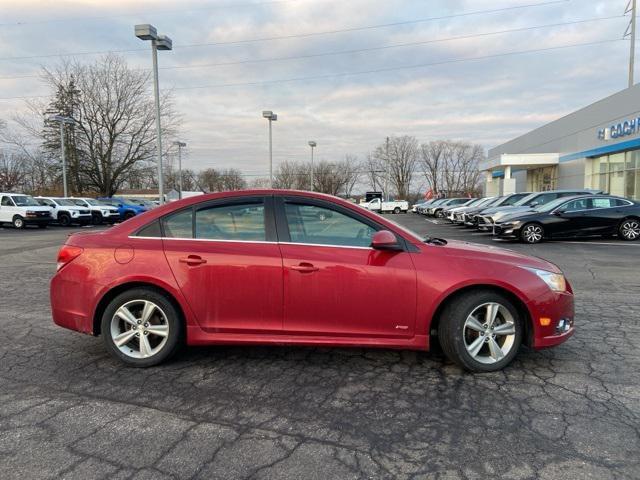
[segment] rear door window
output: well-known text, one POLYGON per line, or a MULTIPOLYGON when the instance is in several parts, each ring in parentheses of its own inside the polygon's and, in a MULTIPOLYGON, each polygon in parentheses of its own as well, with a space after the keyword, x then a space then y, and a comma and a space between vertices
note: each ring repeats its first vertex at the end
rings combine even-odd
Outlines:
POLYGON ((196 212, 195 231, 195 237, 201 239, 240 241, 266 241, 265 210, 263 201, 255 203, 245 203, 229 205, 223 205, 204 207, 196 212))

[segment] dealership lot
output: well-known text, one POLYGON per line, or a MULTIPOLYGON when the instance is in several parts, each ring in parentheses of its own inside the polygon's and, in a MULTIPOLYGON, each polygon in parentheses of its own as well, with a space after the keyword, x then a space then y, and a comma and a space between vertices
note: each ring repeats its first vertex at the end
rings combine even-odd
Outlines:
POLYGON ((636 478, 640 477, 640 350, 640 279, 638 275, 640 242, 605 241, 547 242, 534 246, 492 240, 491 236, 411 214, 390 217, 425 235, 483 243, 538 255, 561 266, 576 290, 576 336, 563 346, 542 352, 524 351, 506 371, 482 375, 467 375, 435 353, 381 350, 272 347, 211 347, 185 350, 169 364, 145 370, 126 368, 106 354, 100 340, 61 329, 51 323, 48 302, 48 281, 55 270, 55 254, 66 235, 80 229, 17 230, 0 228, 0 434, 0 467, 11 478, 246 478, 545 478, 636 478))

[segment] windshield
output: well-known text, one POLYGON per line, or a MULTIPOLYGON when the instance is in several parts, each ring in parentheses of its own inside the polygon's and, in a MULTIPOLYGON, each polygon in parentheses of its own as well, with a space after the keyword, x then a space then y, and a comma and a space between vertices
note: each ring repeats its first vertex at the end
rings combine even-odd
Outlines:
POLYGON ((512 205, 517 206, 525 206, 539 195, 539 191, 538 193, 533 193, 528 195, 524 197, 514 204, 512 205))
POLYGON ((65 199, 54 199, 54 202, 62 206, 77 206, 77 205, 73 200, 65 199))
POLYGON ((16 196, 11 196, 12 200, 14 201, 15 205, 20 207, 25 206, 40 206, 40 205, 33 197, 25 195, 18 195, 16 196))
POLYGON ((551 201, 545 204, 537 206, 532 210, 539 212, 547 212, 552 210, 565 203, 569 200, 569 197, 563 197, 551 201))
POLYGON ((95 206, 107 206, 108 204, 104 202, 99 201, 95 199, 85 199, 84 201, 90 205, 95 206))
POLYGON ((69 201, 73 203, 73 205, 84 207, 86 207, 86 204, 84 200, 80 199, 65 199, 65 201, 69 201))
POLYGON ((484 199, 474 198, 476 199, 472 199, 468 202, 463 205, 465 206, 470 206, 477 205, 484 199))
POLYGON ((490 205, 497 200, 498 197, 490 197, 482 199, 482 202, 477 205, 478 206, 482 206, 482 207, 490 205))

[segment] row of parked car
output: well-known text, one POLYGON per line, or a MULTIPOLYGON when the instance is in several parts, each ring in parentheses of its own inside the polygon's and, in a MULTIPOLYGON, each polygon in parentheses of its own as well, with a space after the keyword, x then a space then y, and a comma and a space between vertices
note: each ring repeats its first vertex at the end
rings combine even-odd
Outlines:
POLYGON ((56 223, 62 226, 113 223, 128 219, 155 206, 152 202, 139 199, 119 197, 88 198, 70 197, 66 198, 56 197, 31 196, 17 193, 0 193, 0 225, 10 223, 16 228, 21 229, 29 225, 35 225, 41 228, 45 228, 52 223, 56 223))
POLYGON ((516 239, 526 243, 538 243, 546 239, 575 237, 616 236, 623 240, 632 241, 640 239, 640 203, 629 199, 606 194, 601 191, 584 189, 586 190, 557 190, 542 192, 522 192, 501 196, 478 198, 459 198, 437 199, 422 202, 413 206, 414 212, 447 220, 451 223, 489 233, 499 238, 516 239))

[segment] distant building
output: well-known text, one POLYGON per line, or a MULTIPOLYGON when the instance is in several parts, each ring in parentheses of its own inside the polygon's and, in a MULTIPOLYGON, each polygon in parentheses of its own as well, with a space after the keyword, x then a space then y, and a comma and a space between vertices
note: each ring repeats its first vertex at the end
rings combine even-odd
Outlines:
POLYGON ((599 101, 490 150, 486 161, 481 164, 481 169, 486 173, 485 195, 497 195, 525 191, 542 191, 556 189, 591 188, 640 201, 640 83, 599 101))

